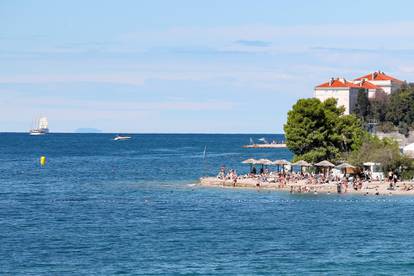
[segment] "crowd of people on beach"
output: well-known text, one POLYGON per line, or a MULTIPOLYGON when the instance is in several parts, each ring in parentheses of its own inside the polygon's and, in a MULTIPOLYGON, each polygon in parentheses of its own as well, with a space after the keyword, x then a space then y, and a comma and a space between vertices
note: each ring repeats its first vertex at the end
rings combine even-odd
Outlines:
MULTIPOLYGON (((363 171, 361 175, 353 175, 347 174, 335 175, 328 171, 318 173, 316 172, 305 172, 301 170, 298 172, 284 169, 280 171, 271 171, 263 166, 258 169, 254 166, 252 166, 249 173, 244 175, 238 175, 235 169, 231 169, 227 170, 224 164, 220 169, 219 173, 217 176, 218 179, 232 182, 233 186, 236 187, 238 182, 245 179, 248 180, 255 180, 256 182, 255 186, 259 188, 264 183, 269 184, 274 183, 276 188, 281 189, 285 189, 289 186, 291 194, 295 192, 299 193, 316 192, 323 187, 324 184, 331 184, 336 185, 336 193, 347 193, 352 190, 357 191, 372 189, 370 185, 371 182, 376 182, 384 183, 384 181, 380 179, 374 179, 369 171, 363 171)), ((388 179, 389 190, 396 190, 398 179, 397 174, 390 172, 388 179)), ((414 184, 404 184, 400 189, 407 191, 414 190, 414 184)))

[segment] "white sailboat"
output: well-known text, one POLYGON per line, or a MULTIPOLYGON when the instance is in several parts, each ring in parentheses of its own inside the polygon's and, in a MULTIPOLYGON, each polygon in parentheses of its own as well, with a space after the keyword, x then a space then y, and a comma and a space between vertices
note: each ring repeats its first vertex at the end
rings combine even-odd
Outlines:
POLYGON ((48 133, 49 133, 48 124, 48 122, 47 117, 41 117, 36 121, 35 126, 34 128, 30 130, 30 135, 44 135, 48 133))

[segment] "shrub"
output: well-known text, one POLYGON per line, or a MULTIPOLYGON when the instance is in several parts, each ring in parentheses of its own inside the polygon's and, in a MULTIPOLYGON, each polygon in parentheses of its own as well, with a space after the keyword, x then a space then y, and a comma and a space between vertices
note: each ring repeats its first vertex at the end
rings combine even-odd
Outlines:
POLYGON ((397 128, 390 122, 384 122, 380 124, 377 128, 377 130, 385 133, 389 133, 397 130, 397 128))

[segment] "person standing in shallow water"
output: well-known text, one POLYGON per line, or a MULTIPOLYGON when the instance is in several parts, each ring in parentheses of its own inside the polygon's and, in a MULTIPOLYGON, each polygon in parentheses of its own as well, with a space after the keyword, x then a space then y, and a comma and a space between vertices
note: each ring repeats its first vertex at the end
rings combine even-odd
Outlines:
POLYGON ((397 174, 394 173, 393 176, 393 187, 391 188, 395 189, 396 188, 396 184, 398 180, 398 178, 397 174))
POLYGON ((232 174, 231 175, 233 182, 233 187, 235 187, 237 182, 237 178, 238 178, 237 174, 235 170, 232 170, 232 174))
POLYGON ((337 184, 337 192, 339 195, 342 191, 342 185, 341 181, 338 181, 337 184))

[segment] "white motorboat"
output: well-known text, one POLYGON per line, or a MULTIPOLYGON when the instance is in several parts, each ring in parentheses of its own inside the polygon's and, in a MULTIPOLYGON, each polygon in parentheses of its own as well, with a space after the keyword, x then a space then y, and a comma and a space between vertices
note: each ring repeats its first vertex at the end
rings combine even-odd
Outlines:
POLYGON ((125 140, 131 139, 131 137, 129 136, 124 136, 118 135, 112 140, 116 141, 125 140))
POLYGON ((255 143, 253 139, 251 137, 250 140, 250 144, 242 146, 244 147, 242 148, 285 148, 287 147, 286 143, 282 142, 278 142, 274 140, 270 143, 263 137, 264 138, 257 139, 262 142, 264 143, 255 143))

